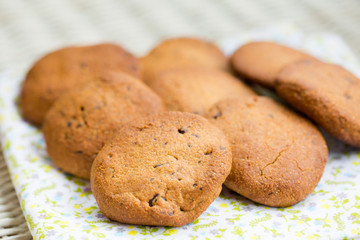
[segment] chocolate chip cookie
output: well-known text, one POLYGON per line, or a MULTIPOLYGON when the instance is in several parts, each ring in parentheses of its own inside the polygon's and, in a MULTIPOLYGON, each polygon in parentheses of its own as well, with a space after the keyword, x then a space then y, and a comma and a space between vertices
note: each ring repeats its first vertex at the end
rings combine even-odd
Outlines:
POLYGON ((304 60, 293 63, 287 66, 279 73, 275 87, 277 93, 283 98, 318 124, 336 138, 354 146, 360 147, 360 79, 345 69, 337 65, 325 63, 318 61, 304 60))
POLYGON ((165 104, 169 110, 191 112, 197 114, 204 115, 212 105, 222 99, 230 97, 236 97, 255 94, 249 87, 228 73, 217 69, 197 68, 189 68, 185 69, 178 69, 165 71, 158 75, 149 85, 164 101, 165 104))
POLYGON ((157 74, 165 70, 187 67, 202 67, 220 69, 225 70, 229 69, 227 58, 217 46, 209 42, 194 38, 187 38, 183 37, 181 38, 175 38, 166 40, 157 46, 144 57, 140 59, 142 70, 142 78, 146 83, 150 83, 155 78, 157 74))
POLYGON ((94 161, 91 171, 91 185, 93 193, 101 211, 109 218, 122 223, 133 224, 165 226, 182 226, 195 220, 200 214, 206 210, 219 194, 222 188, 222 184, 230 171, 231 163, 231 152, 228 141, 222 132, 202 117, 191 113, 171 112, 165 112, 124 125, 117 133, 115 138, 104 146, 94 161))
POLYGON ((136 58, 118 45, 112 44, 99 44, 99 45, 76 47, 67 47, 48 54, 36 62, 27 74, 23 83, 20 97, 21 109, 22 114, 25 119, 34 125, 41 126, 46 113, 50 108, 54 101, 63 94, 72 89, 77 87, 87 81, 94 73, 111 70, 121 71, 137 77, 139 76, 138 62, 136 58))
POLYGON ((250 42, 240 47, 231 57, 231 63, 234 70, 240 75, 254 82, 259 83, 267 87, 273 88, 274 86, 276 75, 284 66, 292 62, 302 59, 313 59, 313 57, 307 54, 291 48, 272 42, 250 42))
POLYGON ((242 195, 256 202, 273 207, 284 207, 293 205, 302 200, 313 191, 322 176, 328 157, 328 150, 325 142, 319 130, 309 121, 267 97, 256 96, 239 99, 231 99, 223 100, 213 106, 207 115, 210 122, 222 129, 230 142, 233 155, 233 159, 231 172, 224 185, 242 195))
POLYGON ((77 89, 72 90, 58 99, 49 111, 44 121, 43 130, 49 156, 55 164, 64 171, 86 179, 90 179, 90 171, 92 163, 98 152, 109 139, 111 139, 113 132, 125 123, 130 121, 163 111, 164 107, 160 98, 141 81, 129 75, 118 72, 110 72, 106 74, 103 73, 77 89))

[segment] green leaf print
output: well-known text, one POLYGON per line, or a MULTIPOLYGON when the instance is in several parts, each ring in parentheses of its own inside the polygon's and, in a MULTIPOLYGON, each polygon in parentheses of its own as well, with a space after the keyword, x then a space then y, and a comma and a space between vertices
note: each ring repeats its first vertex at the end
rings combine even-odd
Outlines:
POLYGON ((353 221, 352 224, 360 224, 360 214, 358 213, 353 213, 350 215, 354 218, 355 218, 357 219, 353 221))
POLYGON ((228 221, 234 223, 232 222, 239 221, 242 216, 247 215, 245 214, 237 214, 237 216, 236 214, 234 218, 229 218, 228 221))
POLYGON ((336 208, 342 208, 346 211, 347 211, 354 207, 356 208, 360 208, 360 206, 359 202, 360 198, 356 195, 355 197, 356 203, 350 206, 345 206, 348 202, 349 204, 349 199, 339 200, 334 196, 328 199, 332 201, 333 201, 333 206, 336 208))
POLYGON ((219 228, 218 230, 220 231, 220 234, 215 235, 216 238, 223 238, 224 236, 224 232, 228 229, 224 228, 224 229, 219 228))
POLYGON ((331 173, 334 177, 335 180, 337 176, 341 171, 340 170, 340 167, 336 167, 338 168, 335 168, 335 172, 331 173))
POLYGON ((232 234, 240 236, 243 236, 245 232, 248 232, 243 230, 242 229, 242 228, 238 226, 235 226, 233 231, 231 231, 232 234))
POLYGON ((324 194, 324 195, 330 192, 322 190, 320 190, 318 191, 313 191, 312 194, 315 195, 320 194, 324 194))
POLYGON ((47 190, 51 190, 56 188, 56 184, 54 182, 52 185, 48 186, 42 187, 34 191, 35 196, 37 196, 41 193, 47 190))
POLYGON ((86 212, 84 213, 86 213, 90 215, 90 213, 91 215, 93 211, 99 208, 95 207, 97 206, 92 206, 90 207, 82 209, 86 212))
POLYGON ((91 196, 92 192, 93 191, 84 192, 82 188, 79 187, 74 191, 80 193, 80 197, 85 197, 86 196, 88 198, 90 194, 91 196))
POLYGON ((350 184, 351 186, 355 186, 355 183, 350 181, 338 181, 340 182, 327 180, 326 181, 325 180, 326 184, 331 185, 337 185, 346 184, 350 184))
POLYGON ((345 229, 345 223, 340 219, 342 218, 340 218, 343 213, 338 213, 334 216, 333 217, 333 218, 337 224, 337 231, 341 231, 345 229))
POLYGON ((312 235, 308 235, 307 238, 307 239, 311 240, 315 240, 320 239, 320 235, 316 234, 310 234, 312 235))
POLYGON ((10 155, 9 158, 9 160, 14 168, 20 167, 19 166, 19 165, 16 159, 13 155, 10 155))
POLYGON ((202 228, 208 228, 216 225, 218 222, 219 221, 215 220, 207 224, 200 224, 193 227, 193 231, 195 231, 195 232, 202 228))
POLYGON ((26 221, 27 221, 29 225, 31 230, 33 231, 38 225, 40 223, 36 223, 36 225, 33 221, 33 219, 29 214, 27 215, 26 216, 26 221))
POLYGON ((239 207, 244 206, 248 206, 248 204, 236 201, 233 201, 229 203, 232 205, 232 208, 233 206, 232 210, 241 211, 241 208, 239 207))
POLYGON ((104 238, 107 236, 105 234, 101 233, 94 232, 92 233, 95 237, 100 238, 104 238))
POLYGON ((10 140, 6 140, 5 145, 5 151, 9 150, 11 146, 11 141, 10 140))
POLYGON ((250 222, 249 226, 254 227, 258 224, 262 222, 264 222, 269 220, 273 217, 268 213, 265 213, 266 217, 265 215, 264 217, 255 219, 250 222))
POLYGON ((171 227, 165 227, 165 231, 161 233, 161 235, 166 236, 170 236, 176 233, 177 233, 178 230, 171 227))
POLYGON ((174 227, 164 227, 165 230, 160 233, 156 234, 153 233, 157 233, 159 230, 160 229, 156 227, 138 226, 137 227, 138 229, 142 229, 141 230, 140 234, 145 235, 150 235, 152 237, 160 236, 161 235, 166 236, 170 236, 176 233, 177 233, 178 230, 173 228, 174 227))
POLYGON ((274 237, 279 236, 280 236, 280 232, 279 234, 276 229, 272 229, 268 228, 267 227, 262 225, 266 231, 268 231, 272 232, 274 237))
POLYGON ((86 223, 90 224, 105 223, 112 223, 112 221, 108 220, 101 220, 91 221, 85 220, 86 223))
POLYGON ((327 215, 323 218, 317 218, 314 220, 320 221, 324 222, 323 223, 322 227, 324 228, 328 227, 332 227, 328 224, 329 220, 327 220, 328 214, 325 214, 327 215))

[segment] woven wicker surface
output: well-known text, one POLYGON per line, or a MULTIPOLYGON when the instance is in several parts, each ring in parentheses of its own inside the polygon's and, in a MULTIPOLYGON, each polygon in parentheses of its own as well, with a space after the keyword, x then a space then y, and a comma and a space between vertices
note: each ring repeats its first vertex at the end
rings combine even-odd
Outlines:
MULTIPOLYGON (((13 67, 28 68, 34 60, 49 51, 65 45, 76 44, 84 44, 105 41, 117 42, 136 54, 142 54, 148 50, 161 39, 172 36, 187 35, 203 37, 214 41, 235 35, 240 31, 279 22, 293 22, 307 33, 322 31, 333 32, 342 36, 356 54, 360 54, 360 32, 358 26, 360 19, 360 1, 356 0, 339 1, 335 0, 288 0, 284 1, 262 0, 225 0, 221 1, 213 0, 154 0, 150 1, 132 0, 115 0, 97 1, 81 0, 43 1, 39 0, 29 1, 10 0, 12 1, 0 1, 0 72, 13 67)), ((0 238, 9 239, 31 239, 23 216, 9 177, 5 163, 0 152, 0 238)))

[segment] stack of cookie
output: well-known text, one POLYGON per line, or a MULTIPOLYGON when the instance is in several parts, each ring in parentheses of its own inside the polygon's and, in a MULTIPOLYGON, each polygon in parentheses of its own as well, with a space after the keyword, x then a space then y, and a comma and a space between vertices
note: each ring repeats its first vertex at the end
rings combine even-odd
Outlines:
POLYGON ((336 137, 352 145, 360 146, 360 132, 357 121, 360 80, 340 67, 324 63, 307 54, 269 42, 253 42, 240 47, 229 60, 214 44, 195 38, 175 38, 164 41, 145 56, 138 59, 119 46, 112 44, 65 48, 49 54, 38 61, 28 73, 23 84, 20 98, 22 114, 25 119, 37 126, 42 126, 48 153, 55 164, 64 171, 86 179, 90 179, 93 193, 102 212, 109 218, 123 223, 153 225, 182 226, 195 220, 215 199, 221 191, 223 185, 256 202, 270 206, 283 207, 295 204, 311 193, 321 178, 328 156, 327 146, 319 130, 311 121, 266 96, 258 96, 248 85, 232 75, 233 70, 246 80, 256 82, 273 89, 287 101, 336 137))

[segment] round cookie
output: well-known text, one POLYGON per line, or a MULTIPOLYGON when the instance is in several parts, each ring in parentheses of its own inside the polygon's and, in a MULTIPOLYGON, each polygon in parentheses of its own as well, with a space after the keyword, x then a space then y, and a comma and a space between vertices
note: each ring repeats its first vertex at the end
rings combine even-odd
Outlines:
POLYGON ((168 109, 169 110, 191 112, 196 114, 205 115, 209 108, 218 101, 224 98, 242 96, 255 95, 255 93, 246 85, 228 73, 217 69, 195 68, 187 68, 185 69, 178 69, 165 71, 159 74, 149 85, 163 100, 168 109))
POLYGON ((325 142, 319 130, 309 121, 303 118, 271 99, 266 97, 255 96, 241 99, 224 99, 212 107, 208 114, 208 119, 224 132, 231 144, 233 159, 231 172, 225 182, 225 186, 242 195, 256 202, 273 207, 284 207, 293 205, 302 200, 313 191, 322 176, 328 157, 328 150, 325 142))
POLYGON ((101 44, 97 45, 78 47, 69 47, 58 50, 47 55, 36 62, 27 74, 22 86, 20 98, 21 111, 24 118, 34 125, 41 126, 46 113, 50 108, 54 101, 63 94, 70 90, 87 81, 89 77, 91 78, 94 73, 112 70, 121 71, 137 77, 139 76, 138 63, 137 59, 118 45, 112 44, 101 44))
POLYGON ((291 48, 272 42, 250 42, 240 47, 231 57, 231 63, 234 70, 239 74, 254 82, 259 83, 267 87, 273 88, 277 74, 284 66, 292 62, 302 59, 313 59, 313 57, 309 55, 291 48))
POLYGON ((222 185, 230 171, 231 165, 231 151, 228 141, 222 132, 202 117, 191 113, 173 112, 164 112, 123 126, 118 132, 113 140, 105 145, 97 156, 91 170, 91 185, 93 193, 101 211, 109 218, 122 223, 146 225, 167 226, 182 226, 195 220, 201 213, 205 211, 221 192, 222 185))
POLYGON ((125 123, 143 117, 163 111, 164 107, 160 98, 141 81, 123 73, 115 72, 100 75, 78 89, 71 91, 59 98, 48 112, 44 121, 43 130, 49 156, 55 164, 64 171, 86 179, 90 179, 90 171, 92 163, 98 152, 103 146, 112 136, 113 132, 125 123))
POLYGON ((150 83, 155 78, 157 74, 165 70, 188 67, 199 67, 212 68, 224 70, 229 70, 228 59, 216 45, 199 39, 181 37, 183 38, 175 38, 166 40, 157 46, 145 56, 140 59, 142 74, 141 72, 142 78, 146 83, 150 83))
POLYGON ((296 62, 287 66, 279 73, 275 87, 277 93, 283 98, 318 124, 336 138, 354 146, 360 147, 360 79, 338 65, 329 64, 318 61, 305 60, 296 62))

